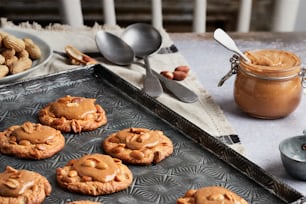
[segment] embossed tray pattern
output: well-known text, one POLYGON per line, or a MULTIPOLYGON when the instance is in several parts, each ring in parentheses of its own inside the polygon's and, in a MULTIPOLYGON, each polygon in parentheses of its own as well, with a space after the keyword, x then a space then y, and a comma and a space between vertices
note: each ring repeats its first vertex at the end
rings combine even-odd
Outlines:
POLYGON ((15 168, 33 170, 38 172, 47 177, 53 188, 52 194, 43 203, 64 203, 68 201, 84 199, 103 202, 105 204, 111 203, 150 204, 148 203, 174 204, 177 198, 183 196, 188 189, 214 185, 223 186, 235 192, 246 199, 250 203, 264 203, 275 204, 293 202, 301 198, 301 194, 265 172, 242 156, 231 149, 218 140, 194 125, 108 70, 100 65, 96 65, 92 67, 81 68, 61 73, 13 84, 0 88, 0 131, 14 124, 21 124, 26 121, 38 122, 37 115, 38 111, 49 102, 66 95, 82 96, 96 98, 98 103, 107 111, 108 124, 96 130, 77 134, 64 134, 67 143, 63 150, 51 158, 39 161, 20 159, 10 156, 0 155, 0 171, 4 170, 6 165, 10 165, 15 168), (113 194, 94 197, 72 193, 60 188, 56 183, 55 172, 56 168, 65 165, 69 160, 80 157, 85 154, 98 152, 103 153, 101 146, 103 139, 111 133, 115 132, 128 127, 142 127, 161 130, 174 142, 174 153, 167 159, 155 165, 141 166, 128 165, 133 172, 134 178, 132 185, 127 189, 113 194))

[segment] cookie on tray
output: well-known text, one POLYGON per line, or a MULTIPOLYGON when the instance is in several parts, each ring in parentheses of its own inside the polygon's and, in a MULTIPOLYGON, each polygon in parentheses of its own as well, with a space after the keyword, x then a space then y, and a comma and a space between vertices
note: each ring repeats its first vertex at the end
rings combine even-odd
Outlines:
POLYGON ((59 130, 54 129, 54 128, 37 123, 27 122, 21 125, 15 125, 8 128, 2 132, 0 132, 0 152, 3 154, 13 155, 20 158, 33 159, 43 159, 48 158, 52 156, 58 152, 64 147, 65 143, 65 139, 59 130))
POLYGON ((112 156, 120 159, 125 162, 133 164, 144 165, 155 163, 157 163, 161 161, 173 153, 173 146, 172 141, 159 130, 151 130, 144 128, 129 128, 117 132, 110 135, 102 142, 102 147, 106 153, 112 156))
POLYGON ((126 165, 122 164, 121 160, 112 157, 108 155, 100 154, 89 154, 75 160, 71 160, 68 164, 63 167, 57 168, 56 172, 57 176, 57 180, 60 186, 72 192, 94 196, 114 193, 115 192, 126 189, 132 182, 133 176, 131 171, 126 165))
POLYGON ((96 129, 101 126, 107 123, 106 115, 104 109, 99 105, 95 103, 97 99, 83 97, 71 96, 68 95, 58 99, 54 102, 50 103, 39 111, 39 119, 42 124, 48 125, 64 132, 70 132, 79 133, 82 131, 88 131, 96 129))
POLYGON ((43 202, 47 196, 51 195, 52 188, 50 184, 46 178, 38 173, 32 171, 26 170, 18 170, 11 167, 7 166, 5 171, 0 174, 0 203, 16 204, 25 203, 32 203, 39 204, 43 202))
POLYGON ((205 187, 195 190, 189 190, 185 193, 184 197, 179 198, 176 203, 179 204, 195 204, 200 203, 221 204, 248 204, 248 202, 241 197, 239 196, 235 193, 225 188, 217 186, 207 186, 209 187, 205 187))

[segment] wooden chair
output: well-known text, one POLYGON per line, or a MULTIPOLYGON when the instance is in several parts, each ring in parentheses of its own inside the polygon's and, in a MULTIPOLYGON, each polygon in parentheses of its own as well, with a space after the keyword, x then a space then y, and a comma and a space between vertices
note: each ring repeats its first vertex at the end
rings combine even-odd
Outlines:
MULTIPOLYGON (((77 27, 83 25, 83 17, 81 9, 81 4, 80 0, 59 0, 63 11, 64 23, 77 27)), ((206 18, 207 0, 194 0, 193 21, 193 32, 201 33, 206 31, 206 18)), ((242 32, 247 32, 249 31, 251 16, 252 4, 252 0, 240 0, 240 7, 237 26, 237 31, 242 32)), ((162 0, 151 0, 151 5, 152 25, 157 28, 163 28, 162 7, 162 0)), ((104 16, 104 23, 108 25, 116 25, 116 20, 115 7, 114 0, 100 0, 102 1, 104 16)))

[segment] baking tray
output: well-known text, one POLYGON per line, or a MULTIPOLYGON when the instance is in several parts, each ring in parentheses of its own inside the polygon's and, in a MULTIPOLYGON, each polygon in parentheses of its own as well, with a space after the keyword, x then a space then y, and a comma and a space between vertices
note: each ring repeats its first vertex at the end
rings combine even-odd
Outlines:
POLYGON ((175 204, 177 198, 183 196, 186 190, 214 185, 223 186, 235 192, 244 198, 250 203, 264 203, 275 204, 295 202, 303 198, 302 194, 284 184, 221 142, 171 110, 121 78, 101 65, 96 65, 89 67, 82 67, 69 71, 8 85, 0 88, 0 131, 12 125, 21 124, 26 121, 38 122, 38 111, 48 103, 66 95, 81 96, 85 97, 96 98, 98 103, 105 109, 108 119, 108 123, 97 130, 75 134, 71 133, 65 134, 66 144, 63 150, 51 158, 39 161, 20 159, 10 156, 0 155, 0 170, 4 172, 5 166, 10 165, 18 169, 26 169, 36 171, 47 177, 53 188, 51 196, 47 197, 44 203, 64 203, 68 201, 84 199, 103 202, 104 204, 113 203, 150 204, 155 203, 168 204, 175 204), (161 130, 174 142, 174 151, 172 155, 163 161, 155 165, 141 166, 128 165, 134 176, 133 184, 127 189, 113 194, 94 197, 68 192, 57 185, 55 176, 56 168, 63 166, 70 160, 89 153, 103 153, 101 146, 103 139, 111 133, 130 127, 141 127, 161 130))

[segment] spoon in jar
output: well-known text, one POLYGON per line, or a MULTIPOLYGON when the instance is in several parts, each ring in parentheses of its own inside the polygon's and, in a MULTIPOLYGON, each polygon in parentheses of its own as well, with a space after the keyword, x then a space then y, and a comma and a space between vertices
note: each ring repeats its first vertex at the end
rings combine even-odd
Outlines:
POLYGON ((241 52, 237 46, 232 38, 225 32, 221 29, 219 28, 214 31, 214 39, 223 46, 229 50, 232 51, 237 54, 241 57, 248 63, 252 62, 251 61, 246 55, 241 52))

